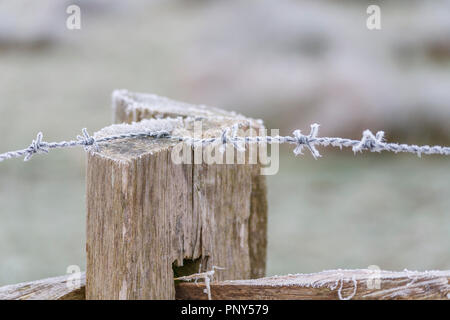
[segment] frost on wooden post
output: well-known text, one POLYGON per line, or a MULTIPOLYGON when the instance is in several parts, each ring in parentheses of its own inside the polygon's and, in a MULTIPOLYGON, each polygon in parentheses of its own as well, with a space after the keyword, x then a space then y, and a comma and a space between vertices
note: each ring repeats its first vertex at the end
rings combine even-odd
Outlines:
POLYGON ((168 98, 146 93, 133 93, 123 89, 121 90, 115 90, 112 95, 114 119, 115 123, 139 121, 148 118, 154 118, 159 119, 171 117, 182 117, 221 118, 225 118, 237 120, 243 120, 260 121, 252 119, 246 117, 233 111, 228 111, 214 107, 203 105, 195 105, 170 99, 168 98))
POLYGON ((184 124, 182 117, 177 118, 155 119, 146 119, 139 122, 134 122, 131 124, 115 124, 102 129, 94 134, 94 139, 99 139, 105 137, 136 132, 143 132, 150 131, 148 132, 161 131, 168 131, 169 133, 173 133, 175 129, 182 127, 184 124))

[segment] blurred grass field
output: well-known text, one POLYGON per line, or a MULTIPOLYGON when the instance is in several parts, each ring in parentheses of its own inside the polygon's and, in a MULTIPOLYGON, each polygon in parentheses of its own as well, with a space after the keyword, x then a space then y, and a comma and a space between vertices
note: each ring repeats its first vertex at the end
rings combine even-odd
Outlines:
POLYGON ((324 153, 324 157, 316 161, 296 158, 289 154, 284 156, 279 174, 269 178, 269 249, 268 274, 280 274, 300 272, 315 272, 326 269, 341 268, 365 268, 371 265, 378 265, 381 269, 400 270, 406 268, 411 270, 448 269, 450 265, 449 251, 450 217, 449 213, 450 203, 448 192, 450 185, 450 174, 448 159, 418 159, 407 155, 389 156, 370 155, 344 156, 324 153))
MULTIPOLYGON (((67 31, 64 24, 64 3, 46 15, 57 15, 50 31, 57 30, 56 34, 34 32, 31 40, 43 36, 44 41, 9 42, 0 23, 0 152, 26 147, 40 130, 47 142, 74 138, 86 126, 91 133, 111 123, 110 95, 114 89, 125 88, 135 91, 150 92, 193 103, 205 103, 263 119, 269 128, 280 128, 283 135, 295 128, 306 130, 312 121, 323 124, 321 135, 342 135, 360 139, 361 129, 385 130, 390 140, 409 143, 449 143, 450 107, 448 97, 450 60, 444 48, 439 51, 439 62, 429 61, 421 46, 409 38, 387 32, 368 39, 362 30, 359 41, 345 41, 356 36, 359 13, 365 14, 363 5, 353 1, 343 8, 330 1, 282 1, 278 7, 265 0, 260 6, 239 2, 238 10, 224 2, 209 4, 199 1, 154 1, 147 6, 136 0, 130 6, 114 2, 110 7, 101 2, 82 2, 83 26, 81 31, 67 31), (394 65, 384 50, 401 37, 411 52, 406 70, 394 65), (343 32, 335 32, 334 22, 343 32)), ((323 157, 315 162, 309 154, 295 158, 290 148, 282 148, 280 169, 277 175, 267 177, 269 200, 269 228, 268 275, 318 271, 335 268, 363 268, 375 264, 384 269, 450 269, 450 160, 439 156, 425 156, 420 159, 412 155, 360 154, 354 156, 351 151, 321 150, 323 157)), ((28 164, 14 159, 0 163, 0 285, 62 275, 70 264, 85 268, 85 154, 79 149, 56 151, 46 156, 36 155, 28 164)), ((400 11, 390 10, 387 28, 400 25, 406 20, 400 11)), ((439 21, 450 21, 441 16, 427 21, 422 30, 439 30, 439 21)), ((421 12, 414 4, 405 16, 412 19, 421 12)), ((417 37, 433 40, 432 36, 416 33, 417 37)), ((442 12, 431 5, 431 12, 442 12)))

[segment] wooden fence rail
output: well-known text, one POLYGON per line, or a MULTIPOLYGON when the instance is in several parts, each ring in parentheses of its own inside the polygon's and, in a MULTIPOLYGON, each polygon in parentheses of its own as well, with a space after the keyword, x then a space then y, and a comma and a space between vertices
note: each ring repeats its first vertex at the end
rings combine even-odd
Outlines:
MULTIPOLYGON (((271 277, 249 280, 235 280, 211 282, 210 286, 212 299, 229 300, 243 299, 258 300, 282 300, 286 299, 299 300, 347 299, 365 300, 394 299, 450 299, 450 271, 417 272, 405 271, 399 272, 383 271, 375 272, 371 270, 364 269, 362 270, 333 270, 310 274, 303 274, 271 277)), ((80 278, 80 287, 71 287, 73 275, 64 276, 2 287, 0 289, 0 299, 13 300, 45 299, 50 300, 85 300, 85 277, 83 272, 80 278)), ((204 282, 194 283, 182 282, 175 285, 176 299, 187 300, 203 300, 208 299, 204 282)))

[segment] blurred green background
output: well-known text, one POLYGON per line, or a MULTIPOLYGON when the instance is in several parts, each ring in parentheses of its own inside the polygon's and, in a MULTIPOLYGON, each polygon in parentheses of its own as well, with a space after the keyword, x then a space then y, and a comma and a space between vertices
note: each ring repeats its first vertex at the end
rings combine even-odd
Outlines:
MULTIPOLYGON (((320 135, 360 138, 363 129, 386 130, 388 140, 421 144, 450 144, 450 1, 287 1, 208 1, 204 0, 134 1, 55 1, 0 1, 0 152, 24 148, 41 129, 47 142, 74 138, 84 126, 93 132, 111 123, 111 91, 125 87, 132 91, 149 92, 188 102, 213 105, 264 120, 268 128, 279 128, 284 135, 296 128, 307 130, 313 121, 322 124, 320 135), (366 28, 367 8, 371 3, 381 6, 382 30, 371 31, 366 28), (81 30, 67 30, 66 25, 66 7, 77 3, 81 9, 81 30)), ((335 268, 365 268, 371 264, 390 270, 416 269, 450 269, 450 159, 437 156, 370 154, 353 155, 351 151, 321 150, 323 157, 315 162, 310 155, 295 158, 288 146, 282 149, 279 174, 267 177, 269 197, 269 228, 268 275, 318 271, 335 268)), ((65 274, 69 265, 85 266, 85 207, 84 184, 85 154, 80 148, 53 152, 46 156, 36 156, 28 164, 16 159, 0 163, 0 285, 65 274)))

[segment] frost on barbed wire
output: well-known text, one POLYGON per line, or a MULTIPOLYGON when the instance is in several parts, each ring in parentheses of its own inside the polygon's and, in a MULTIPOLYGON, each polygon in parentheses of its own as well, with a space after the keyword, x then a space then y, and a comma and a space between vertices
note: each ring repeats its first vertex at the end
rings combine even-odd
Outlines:
POLYGON ((296 145, 293 151, 295 155, 301 155, 305 146, 315 159, 321 156, 315 146, 320 146, 351 147, 355 154, 367 150, 373 152, 387 151, 396 153, 401 152, 415 153, 419 157, 423 154, 431 154, 450 155, 450 147, 434 146, 422 146, 392 143, 384 142, 384 132, 380 131, 375 135, 369 130, 364 131, 361 140, 354 140, 337 137, 318 137, 319 124, 312 124, 310 133, 304 136, 300 130, 295 130, 292 136, 237 136, 238 126, 236 125, 231 128, 225 128, 220 136, 209 138, 197 138, 189 136, 174 134, 184 119, 178 118, 169 118, 165 119, 150 119, 128 125, 115 125, 97 132, 94 136, 90 136, 86 129, 82 129, 82 135, 77 136, 77 140, 64 141, 51 143, 43 141, 43 136, 41 131, 27 148, 0 154, 0 162, 7 159, 24 157, 24 161, 30 160, 32 156, 38 153, 47 153, 52 149, 82 146, 88 151, 100 152, 102 143, 129 138, 148 138, 169 140, 186 143, 192 146, 205 145, 216 143, 220 145, 219 149, 223 151, 226 145, 230 144, 238 150, 244 150, 244 145, 258 143, 277 144, 292 144, 296 145))
POLYGON ((216 270, 225 270, 225 268, 220 267, 216 266, 212 266, 211 270, 205 272, 201 272, 193 274, 187 276, 183 276, 176 278, 174 278, 174 280, 181 281, 190 281, 194 280, 196 282, 201 279, 204 280, 205 284, 205 289, 204 293, 206 293, 208 297, 208 300, 212 300, 211 295, 211 289, 210 284, 215 274, 216 270))

